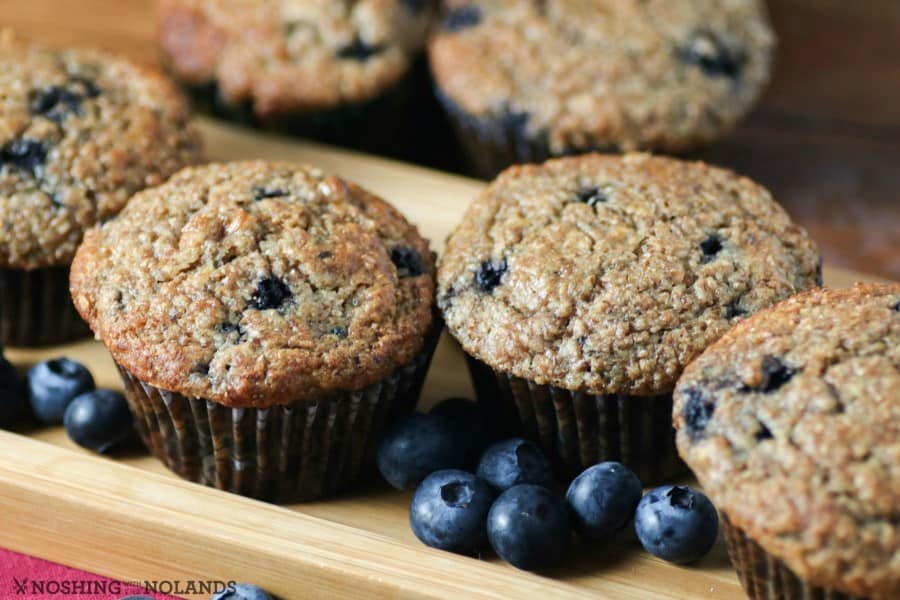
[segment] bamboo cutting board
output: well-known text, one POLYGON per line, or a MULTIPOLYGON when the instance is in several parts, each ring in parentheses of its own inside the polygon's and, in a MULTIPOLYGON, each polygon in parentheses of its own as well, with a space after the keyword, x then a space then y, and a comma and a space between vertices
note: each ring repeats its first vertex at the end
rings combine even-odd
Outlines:
MULTIPOLYGON (((607 545, 579 545, 570 552, 568 563, 542 576, 517 571, 490 555, 478 560, 428 549, 415 539, 408 526, 409 495, 375 484, 339 498, 303 505, 275 506, 181 481, 150 456, 139 453, 100 458, 71 444, 61 427, 0 433, 0 546, 123 580, 232 580, 253 582, 284 598, 508 598, 555 597, 629 599, 662 598, 730 599, 743 597, 720 540, 711 554, 693 568, 675 567, 643 553, 630 528, 607 545)), ((400 207, 440 252, 447 234, 483 183, 378 159, 260 135, 202 120, 212 160, 263 158, 308 162, 362 184, 400 207)), ((444 338, 434 361, 422 400, 424 407, 451 395, 472 395, 460 350, 444 338)), ((88 364, 100 387, 121 387, 105 348, 94 341, 38 351, 8 351, 9 358, 20 368, 42 359, 65 355, 88 364)), ((826 284, 837 287, 871 277, 825 268, 826 284)))

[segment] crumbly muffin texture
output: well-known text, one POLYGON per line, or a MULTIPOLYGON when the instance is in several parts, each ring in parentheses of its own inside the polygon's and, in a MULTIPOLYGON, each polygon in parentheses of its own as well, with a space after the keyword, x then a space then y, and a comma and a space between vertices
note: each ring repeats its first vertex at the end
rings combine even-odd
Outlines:
POLYGON ((438 271, 438 301, 449 329, 468 353, 497 370, 545 385, 594 394, 657 395, 671 392, 684 367, 739 319, 815 284, 821 275, 817 247, 763 188, 730 172, 701 164, 637 154, 615 157, 594 154, 508 169, 472 204, 449 240, 438 271))
POLYGON ((188 124, 189 113, 186 101, 160 73, 116 57, 88 50, 49 50, 17 40, 9 30, 0 32, 0 268, 30 269, 69 264, 86 228, 117 213, 133 193, 148 186, 159 184, 175 171, 199 160, 201 145, 199 133, 188 124))
POLYGON ((119 217, 88 233, 72 265, 71 288, 76 307, 119 364, 140 379, 156 387, 233 406, 262 407, 315 398, 333 391, 354 391, 381 380, 416 357, 432 325, 434 264, 427 243, 393 207, 355 185, 312 168, 282 163, 240 162, 185 169, 162 186, 137 194, 119 217))
POLYGON ((757 100, 770 77, 775 41, 762 0, 447 0, 442 26, 429 44, 430 62, 441 92, 470 116, 498 120, 523 131, 529 139, 546 138, 552 154, 593 148, 646 149, 680 151, 714 140, 732 128, 757 100))
POLYGON ((674 420, 679 451, 716 504, 730 520, 767 551, 783 560, 798 576, 814 584, 862 596, 887 599, 900 597, 900 284, 863 286, 833 291, 819 289, 800 294, 739 324, 687 368, 675 391, 674 420))
POLYGON ((159 37, 165 60, 176 75, 188 83, 196 85, 216 83, 221 97, 230 105, 250 104, 257 117, 269 117, 322 109, 369 100, 396 84, 408 73, 415 58, 423 50, 426 34, 434 12, 431 0, 361 0, 350 2, 327 0, 157 0, 159 37))

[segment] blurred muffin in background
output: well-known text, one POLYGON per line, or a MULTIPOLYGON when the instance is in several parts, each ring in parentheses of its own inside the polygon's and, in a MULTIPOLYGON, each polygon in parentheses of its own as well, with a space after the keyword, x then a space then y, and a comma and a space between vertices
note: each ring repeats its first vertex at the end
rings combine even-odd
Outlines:
POLYGON ((71 304, 68 291, 69 266, 85 231, 117 214, 136 191, 161 183, 178 169, 201 160, 201 134, 189 124, 189 106, 176 87, 157 71, 108 54, 85 50, 52 50, 18 40, 9 29, 0 31, 0 344, 16 346, 36 346, 60 343, 91 335, 71 304))
POLYGON ((549 157, 595 150, 608 151, 653 150, 676 154, 713 142, 728 132, 753 106, 770 78, 775 41, 762 0, 582 0, 446 0, 441 24, 429 44, 429 58, 439 98, 449 114, 475 174, 489 178, 510 164, 541 161, 549 157))
POLYGON ((406 124, 406 109, 414 108, 419 97, 427 97, 427 70, 419 60, 435 10, 430 0, 364 0, 350 3, 327 0, 157 0, 158 35, 164 62, 172 73, 189 88, 200 105, 215 114, 257 126, 311 137, 326 142, 395 155, 413 124, 406 124))

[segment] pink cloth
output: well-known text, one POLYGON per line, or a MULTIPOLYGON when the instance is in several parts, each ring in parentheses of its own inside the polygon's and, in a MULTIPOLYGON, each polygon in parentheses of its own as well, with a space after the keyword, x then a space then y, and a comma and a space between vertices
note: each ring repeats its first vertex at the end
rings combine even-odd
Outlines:
MULTIPOLYGON (((4 600, 61 600, 65 599, 86 600, 115 600, 130 595, 144 595, 160 600, 175 600, 174 596, 159 593, 145 592, 141 584, 128 584, 8 550, 0 549, 0 597, 4 600)), ((175 581, 167 585, 176 585, 175 581)))

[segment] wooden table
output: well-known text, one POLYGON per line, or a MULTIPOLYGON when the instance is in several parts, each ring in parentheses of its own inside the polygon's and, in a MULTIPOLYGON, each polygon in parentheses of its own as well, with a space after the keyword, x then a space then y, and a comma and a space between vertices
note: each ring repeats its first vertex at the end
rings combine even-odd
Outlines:
MULTIPOLYGON (((828 263, 900 279, 900 52, 900 3, 895 0, 866 0, 860 3, 843 0, 770 0, 772 14, 780 39, 779 61, 774 81, 761 106, 731 138, 699 156, 709 161, 729 166, 762 182, 816 238, 828 263)), ((152 0, 0 0, 0 22, 48 44, 94 45, 155 61, 156 53, 153 37, 152 0)))

